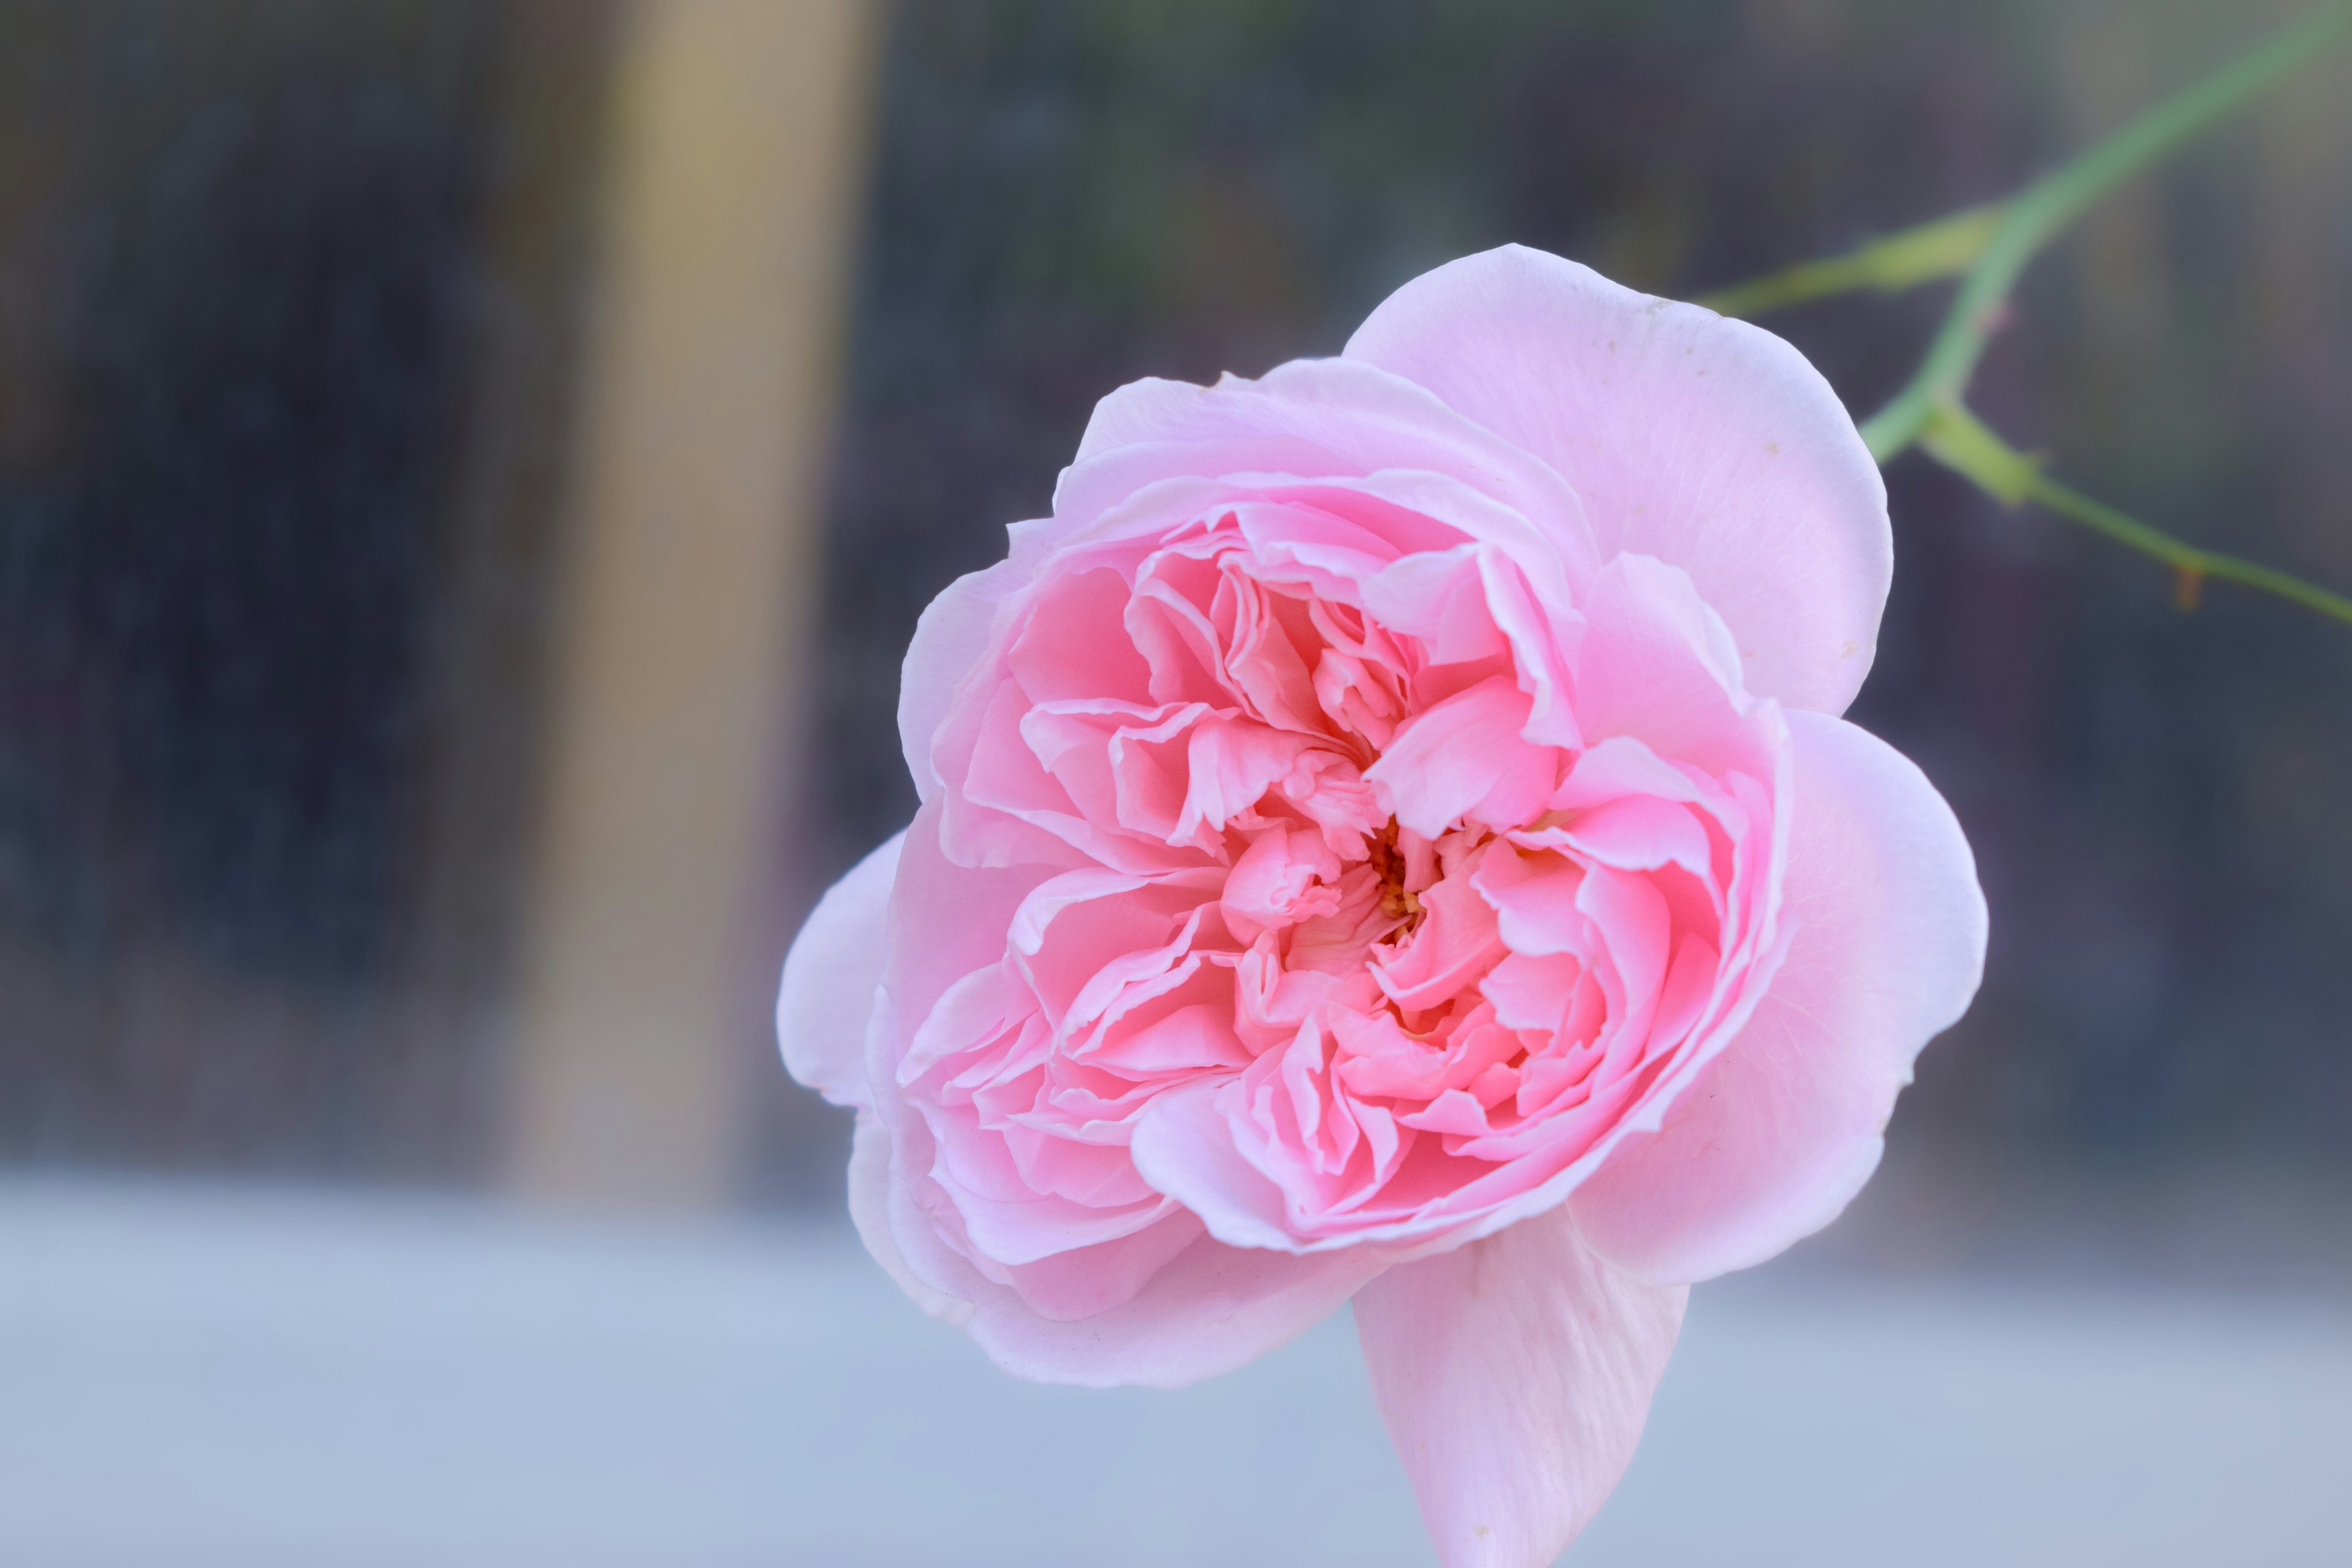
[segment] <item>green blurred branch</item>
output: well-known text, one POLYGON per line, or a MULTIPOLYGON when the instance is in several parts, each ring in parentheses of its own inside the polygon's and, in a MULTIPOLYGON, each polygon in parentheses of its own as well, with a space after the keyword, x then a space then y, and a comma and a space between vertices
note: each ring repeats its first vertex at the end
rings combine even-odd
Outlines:
POLYGON ((1959 403, 1944 403, 1935 407, 1919 437, 1919 446, 1931 458, 2011 507, 2032 500, 2174 568, 2177 597, 2183 609, 2194 608, 2204 580, 2230 581, 2275 595, 2352 626, 2352 600, 2273 568, 2224 553, 2200 549, 2146 524, 2046 475, 2039 459, 2014 449, 1959 403))
POLYGON ((1874 239, 1842 256, 1811 261, 1700 298, 1698 303, 1727 316, 1745 316, 1864 289, 1891 293, 1967 271, 1985 250, 1999 225, 2001 210, 1997 205, 1969 209, 1874 239))
POLYGON ((2012 448, 1966 408, 1966 391, 2022 270, 2041 249, 2097 200, 2339 41, 2352 27, 2352 2, 2332 0, 2231 63, 2135 120, 2002 204, 1968 210, 1881 238, 1843 256, 1810 262, 1715 294, 1701 301, 1726 314, 1746 314, 1864 288, 1891 291, 1945 276, 1965 275, 1943 321, 1912 379, 1860 427, 1864 444, 1882 466, 1914 446, 2010 506, 2032 501, 2174 567, 2181 606, 2190 608, 2205 578, 2239 582, 2352 625, 2352 600, 2259 563, 2193 547, 2046 476, 2039 461, 2012 448))
POLYGON ((1961 399, 2021 272, 2040 249, 2096 200, 2336 42, 2352 24, 2352 5, 2334 3, 2279 33, 2236 61, 2134 121, 2005 203, 1993 236, 1969 268, 1914 379, 1861 427, 1864 442, 1882 464, 1917 439, 1937 405, 1961 399))

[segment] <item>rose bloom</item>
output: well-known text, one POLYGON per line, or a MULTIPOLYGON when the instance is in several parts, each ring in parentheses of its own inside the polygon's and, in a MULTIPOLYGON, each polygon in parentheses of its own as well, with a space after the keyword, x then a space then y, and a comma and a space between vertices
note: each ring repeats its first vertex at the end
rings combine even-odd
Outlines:
POLYGON ((1102 400, 1044 519, 1013 526, 1007 560, 954 583, 925 613, 905 663, 898 719, 920 811, 824 897, 785 962, 778 1026, 793 1075, 857 1113, 849 1202, 866 1245, 910 1296, 1024 1378, 1171 1386, 1236 1366, 1351 1300, 1377 1398, 1446 1565, 1548 1563, 1594 1512, 1631 1458, 1693 1281, 1764 1260, 1834 1217, 1867 1178, 1916 1053, 1962 1013, 1979 979, 1986 917, 1967 841, 1919 770, 1840 714, 1869 669, 1893 559, 1883 485, 1849 416, 1800 353, 1757 327, 1626 290, 1555 256, 1508 247, 1438 268, 1381 303, 1342 353, 1205 387, 1148 379, 1102 400))

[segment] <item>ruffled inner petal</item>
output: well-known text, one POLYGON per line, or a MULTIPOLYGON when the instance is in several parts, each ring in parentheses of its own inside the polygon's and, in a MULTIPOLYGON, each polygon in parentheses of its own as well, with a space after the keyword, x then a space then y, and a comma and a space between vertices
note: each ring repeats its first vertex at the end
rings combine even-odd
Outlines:
POLYGON ((1631 1128, 1654 1121, 1748 1010, 1786 944, 1777 921, 1786 726, 1739 688, 1738 658, 1684 577, 1651 561, 1571 564, 1533 547, 1496 495, 1398 470, 1353 479, 1248 478, 1166 489, 1191 510, 1148 531, 1118 511, 1064 546, 1067 566, 1003 613, 1010 638, 933 752, 944 784, 938 846, 955 865, 1037 865, 1002 953, 944 985, 914 1020, 895 1070, 926 1131, 929 1202, 976 1267, 1048 1314, 1118 1294, 1204 1226, 1225 1244, 1311 1251, 1477 1236, 1562 1198, 1631 1128), (1182 1132, 1165 1126, 1139 1164, 1138 1135, 1181 1102, 1182 1132), (1227 1141, 1232 1160, 1173 1157, 1207 1136, 1227 1141), (1088 1286, 1076 1259, 1111 1259, 1088 1286))

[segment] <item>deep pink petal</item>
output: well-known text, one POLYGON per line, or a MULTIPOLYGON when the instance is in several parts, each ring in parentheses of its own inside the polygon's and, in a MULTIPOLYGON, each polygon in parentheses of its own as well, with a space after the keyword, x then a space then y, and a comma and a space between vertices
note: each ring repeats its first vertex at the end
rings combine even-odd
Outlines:
POLYGON ((1570 1200, 1582 1234, 1604 1256, 1650 1279, 1693 1281, 1760 1262, 1835 1218, 1878 1163, 1883 1130, 1920 1048, 1964 1013, 1982 973, 1987 917, 1969 847, 1948 805, 1915 765, 1865 731, 1818 714, 1790 713, 1797 785, 1783 908, 1797 928, 1788 957, 1747 1026, 1677 1101, 1656 1135, 1629 1139, 1570 1200))
POLYGON ((805 921, 783 964, 776 1013, 778 1037, 788 1073, 836 1104, 869 1110, 873 1102, 865 1067, 866 1037, 887 952, 888 906, 905 835, 903 831, 874 850, 828 889, 805 921))
POLYGON ((1841 713, 1868 672, 1893 564, 1883 481, 1838 397, 1801 353, 1770 333, 1699 308, 1639 295, 1557 256, 1513 246, 1463 258, 1410 281, 1381 305, 1348 342, 1346 357, 1379 365, 1427 387, 1453 407, 1547 461, 1576 489, 1604 560, 1622 552, 1651 554, 1685 570, 1735 633, 1750 691, 1797 708, 1841 713))
POLYGON ((1440 1006, 1476 983, 1505 953, 1494 910, 1474 888, 1468 876, 1448 878, 1420 895, 1428 917, 1391 959, 1376 959, 1370 966, 1375 981, 1392 1001, 1410 1013, 1440 1006))
POLYGON ((1644 1284, 1608 1265, 1581 1244, 1567 1214, 1557 1209, 1445 1254, 1398 1266, 1368 1285, 1356 1296, 1356 1319, 1377 1401, 1415 1490, 1444 1568, 1546 1568, 1598 1510, 1633 1455, 1654 1389, 1680 1329, 1686 1290, 1644 1284))

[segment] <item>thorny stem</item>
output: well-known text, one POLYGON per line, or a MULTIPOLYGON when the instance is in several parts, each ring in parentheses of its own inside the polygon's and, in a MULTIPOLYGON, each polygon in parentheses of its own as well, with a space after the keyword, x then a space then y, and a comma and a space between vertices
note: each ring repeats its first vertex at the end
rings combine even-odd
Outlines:
POLYGON ((2192 608, 2204 578, 2236 581, 2352 625, 2352 600, 2260 563, 2195 548, 2046 476, 2038 462, 2011 448, 1966 409, 1966 391, 2021 270, 2045 245, 2098 199, 2339 40, 2352 26, 2352 2, 2332 0, 2224 68, 2153 109, 1999 205, 1976 208, 1884 237, 1844 256, 1810 263, 1717 293, 1703 302, 1727 314, 1748 313, 1865 287, 1892 290, 1948 275, 1966 274, 1943 322, 1912 379, 1860 427, 1865 445, 1882 467, 1914 445, 2011 506, 2031 500, 2174 567, 2181 607, 2192 608))

